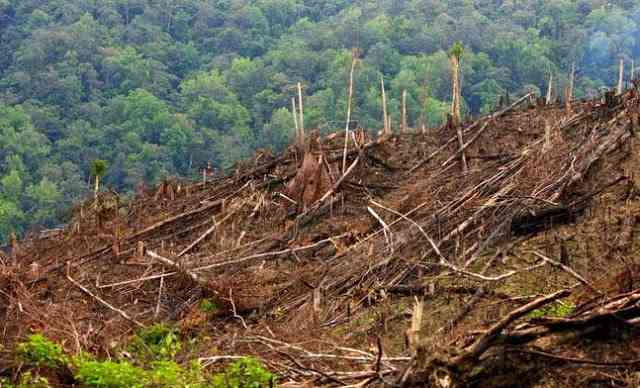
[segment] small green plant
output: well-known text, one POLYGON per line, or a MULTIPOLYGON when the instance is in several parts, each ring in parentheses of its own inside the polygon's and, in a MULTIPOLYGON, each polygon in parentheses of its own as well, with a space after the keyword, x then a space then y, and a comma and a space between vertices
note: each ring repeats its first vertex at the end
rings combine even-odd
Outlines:
POLYGON ((180 350, 182 345, 177 334, 177 330, 166 325, 159 324, 154 325, 140 330, 133 340, 130 346, 130 350, 145 361, 162 360, 172 359, 180 350))
POLYGON ((248 357, 239 360, 229 365, 224 372, 214 376, 212 382, 214 388, 261 388, 273 386, 275 378, 273 374, 263 367, 259 361, 253 358, 248 357))
POLYGON ((18 357, 28 365, 35 367, 46 367, 55 369, 67 365, 68 359, 64 353, 62 347, 41 334, 34 334, 28 337, 27 341, 18 344, 17 349, 18 357))
POLYGON ((77 370, 75 377, 78 381, 89 387, 104 388, 117 388, 122 387, 141 388, 147 386, 149 382, 147 374, 143 369, 136 367, 125 361, 118 362, 108 361, 100 361, 85 359, 76 361, 77 370))
POLYGON ((553 304, 546 306, 540 309, 536 309, 529 313, 529 317, 532 318, 556 317, 558 318, 562 317, 566 317, 573 313, 575 309, 575 305, 570 302, 558 302, 553 304))
POLYGON ((193 388, 203 388, 209 386, 203 373, 201 366, 198 362, 194 362, 189 369, 185 369, 173 361, 158 361, 153 364, 153 368, 149 374, 150 376, 151 386, 163 387, 180 388, 186 387, 193 388))
POLYGON ((206 298, 201 300, 200 305, 199 303, 200 310, 206 313, 213 313, 217 311, 218 310, 218 306, 215 301, 209 298, 206 298))

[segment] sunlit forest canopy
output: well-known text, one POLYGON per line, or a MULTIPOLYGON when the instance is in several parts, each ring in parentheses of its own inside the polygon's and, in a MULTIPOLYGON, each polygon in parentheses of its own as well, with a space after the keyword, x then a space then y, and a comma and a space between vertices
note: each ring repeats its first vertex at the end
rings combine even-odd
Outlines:
POLYGON ((551 73, 559 90, 567 84, 572 64, 576 65, 575 98, 591 97, 616 84, 620 57, 629 65, 640 52, 640 4, 636 0, 567 0, 389 0, 367 1, 311 0, 0 0, 0 243, 13 232, 21 234, 36 226, 51 227, 63 224, 71 204, 93 192, 92 161, 104 160, 107 167, 101 184, 126 194, 170 176, 196 177, 209 162, 216 170, 224 170, 261 148, 284 149, 292 137, 294 124, 290 109, 297 81, 305 86, 305 126, 328 133, 344 126, 352 48, 359 47, 360 59, 355 74, 353 117, 363 127, 376 132, 382 127, 380 76, 384 77, 391 120, 398 126, 402 91, 407 90, 408 126, 416 126, 422 116, 432 127, 441 123, 451 103, 451 74, 448 53, 454 42, 462 42, 465 48, 461 63, 463 115, 479 115, 493 110, 501 94, 520 95, 530 90, 545 91, 551 73))

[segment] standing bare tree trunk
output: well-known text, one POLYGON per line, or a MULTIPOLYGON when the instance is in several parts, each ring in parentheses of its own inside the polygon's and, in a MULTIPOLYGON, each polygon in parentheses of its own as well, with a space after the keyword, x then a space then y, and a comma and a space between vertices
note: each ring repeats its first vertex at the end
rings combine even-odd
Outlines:
POLYGON ((302 145, 301 144, 301 139, 298 121, 298 113, 296 103, 296 99, 292 97, 291 101, 292 105, 292 112, 295 128, 295 141, 298 146, 302 145))
POLYGON ((358 54, 357 49, 353 48, 352 51, 352 57, 350 74, 349 81, 348 97, 347 108, 347 113, 345 129, 345 137, 342 169, 343 175, 346 170, 346 160, 348 144, 349 132, 351 117, 352 103, 353 93, 354 73, 357 61, 358 54))
POLYGON ((456 129, 459 143, 462 162, 464 172, 468 172, 468 167, 466 157, 464 150, 464 142, 462 134, 461 121, 461 92, 460 69, 460 62, 464 49, 461 43, 457 42, 453 46, 450 52, 451 63, 452 65, 452 110, 451 115, 452 119, 452 123, 456 129))
POLYGON ((617 90, 617 95, 621 95, 623 93, 624 89, 624 59, 620 58, 619 70, 619 74, 617 90))
POLYGON ((299 101, 298 105, 300 118, 299 116, 299 129, 302 142, 304 142, 305 135, 304 120, 303 98, 302 97, 302 86, 300 82, 299 81, 297 85, 298 89, 298 93, 299 101))
POLYGON ((99 191, 100 181, 100 176, 96 175, 95 177, 94 184, 94 196, 97 197, 99 191))
POLYGON ((452 72, 452 104, 451 113, 454 126, 459 126, 461 122, 460 102, 461 98, 460 93, 461 93, 460 82, 460 57, 455 54, 451 56, 452 72))
POLYGON ((402 116, 401 133, 406 133, 407 131, 407 109, 406 105, 407 91, 403 89, 402 94, 402 116))
POLYGON ((571 90, 570 86, 566 86, 564 94, 565 100, 565 109, 567 116, 571 116, 573 114, 571 100, 571 90))
POLYGON ((390 122, 388 117, 387 106, 386 95, 384 82, 384 78, 385 77, 381 76, 381 91, 382 99, 383 117, 383 121, 384 125, 383 130, 383 136, 387 136, 391 134, 390 122))
POLYGON ((632 60, 631 63, 631 80, 633 81, 635 78, 635 71, 636 73, 635 66, 635 60, 632 60))
POLYGON ((550 105, 552 103, 553 93, 553 74, 550 74, 547 92, 546 97, 546 105, 550 105))

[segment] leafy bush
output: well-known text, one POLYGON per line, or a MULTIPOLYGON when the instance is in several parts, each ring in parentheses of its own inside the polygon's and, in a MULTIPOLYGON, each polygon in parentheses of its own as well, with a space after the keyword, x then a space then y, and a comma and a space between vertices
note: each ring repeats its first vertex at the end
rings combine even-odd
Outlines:
POLYGON ((186 370, 176 363, 172 361, 160 361, 153 364, 153 368, 150 372, 151 386, 158 386, 176 388, 181 388, 185 387, 194 388, 204 388, 209 386, 207 383, 200 365, 198 362, 192 363, 191 368, 186 370))
POLYGON ((138 355, 143 361, 164 360, 172 359, 181 350, 181 343, 178 337, 176 329, 167 326, 162 324, 157 324, 140 330, 133 339, 129 349, 138 355))
POLYGON ((125 361, 120 362, 87 360, 79 360, 76 362, 77 370, 75 377, 78 381, 90 387, 103 388, 117 388, 124 387, 139 388, 147 386, 149 382, 147 374, 144 370, 136 367, 125 361))
POLYGON ((218 374, 213 377, 213 387, 218 388, 259 388, 268 387, 274 385, 274 375, 262 366, 258 360, 251 358, 244 358, 229 365, 223 373, 218 374))
POLYGON ((68 359, 64 353, 62 347, 41 334, 34 334, 29 336, 26 342, 18 344, 17 349, 18 357, 28 365, 36 367, 46 367, 55 369, 63 366, 68 363, 68 359))

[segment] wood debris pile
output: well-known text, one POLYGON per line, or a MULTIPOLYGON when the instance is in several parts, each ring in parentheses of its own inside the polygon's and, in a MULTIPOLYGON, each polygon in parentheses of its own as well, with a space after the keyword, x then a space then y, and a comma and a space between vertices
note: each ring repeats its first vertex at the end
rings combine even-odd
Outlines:
MULTIPOLYGON (((463 386, 478 384, 504 386, 525 376, 543 379, 531 371, 550 359, 587 368, 598 364, 613 368, 608 377, 617 381, 640 364, 631 357, 635 335, 615 361, 583 346, 580 339, 599 331, 632 331, 640 318, 633 233, 640 204, 633 170, 640 165, 634 146, 640 103, 637 85, 621 96, 591 101, 545 106, 529 94, 503 110, 462 125, 461 136, 445 127, 426 134, 405 134, 375 141, 362 131, 350 131, 346 162, 343 168, 344 135, 311 136, 304 153, 293 147, 278 157, 264 151, 226 176, 207 177, 202 182, 166 181, 128 201, 109 191, 77 207, 67 228, 54 235, 20 241, 0 262, 0 311, 5 349, 35 329, 62 341, 69 351, 89 350, 109 355, 113 341, 129 336, 131 329, 158 321, 178 322, 185 336, 200 332, 215 333, 215 354, 188 354, 211 366, 237 355, 253 354, 279 373, 281 384, 329 385, 376 384, 463 386), (536 314, 559 303, 573 307, 562 318, 536 314), (204 315, 197 305, 207 297, 220 306, 213 316, 204 315), (571 342, 561 335, 573 334, 571 342)), ((600 370, 583 375, 596 380, 603 378, 600 370)), ((563 380, 552 373, 543 378, 563 380)))

